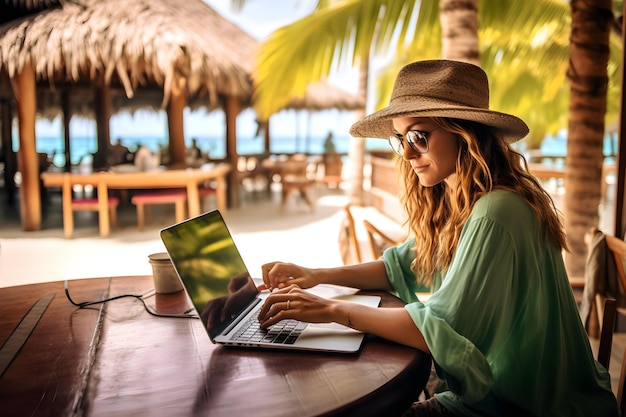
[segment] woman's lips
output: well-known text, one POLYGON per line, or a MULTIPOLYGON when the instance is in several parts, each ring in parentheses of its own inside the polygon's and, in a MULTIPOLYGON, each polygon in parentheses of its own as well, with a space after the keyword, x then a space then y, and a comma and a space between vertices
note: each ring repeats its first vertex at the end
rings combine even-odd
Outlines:
POLYGON ((417 174, 425 172, 428 168, 428 165, 423 165, 421 166, 413 166, 413 169, 417 174))

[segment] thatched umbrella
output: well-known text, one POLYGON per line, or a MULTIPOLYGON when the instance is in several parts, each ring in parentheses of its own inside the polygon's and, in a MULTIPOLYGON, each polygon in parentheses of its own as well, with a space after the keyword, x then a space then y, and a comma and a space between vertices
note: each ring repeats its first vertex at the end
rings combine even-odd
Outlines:
MULTIPOLYGON (((80 115, 96 119, 99 153, 104 154, 110 145, 109 120, 114 112, 140 108, 167 109, 171 160, 183 165, 185 158, 183 107, 214 109, 221 108, 226 112, 226 148, 228 162, 236 166, 236 115, 250 104, 253 89, 252 76, 254 69, 257 41, 200 0, 71 0, 0 0, 8 11, 0 16, 0 101, 3 126, 11 126, 11 106, 16 104, 20 131, 20 154, 17 168, 22 174, 22 222, 25 230, 38 230, 41 224, 38 172, 34 127, 36 118, 64 116, 66 161, 70 161, 69 150, 69 121, 72 115, 80 115)), ((323 83, 309 88, 304 99, 295 99, 286 107, 315 109, 330 108, 349 109, 362 108, 364 104, 328 84, 323 83)), ((229 204, 238 206, 238 180, 232 174, 229 183, 229 204)), ((10 130, 2 134, 6 149, 11 149, 10 130)), ((269 148, 269 136, 266 136, 266 152, 269 148)))
POLYGON ((2 15, 4 19, 12 18, 0 26, 0 72, 11 79, 17 101, 17 111, 20 129, 20 151, 18 167, 22 174, 22 220, 26 230, 39 230, 41 221, 37 159, 35 148, 34 126, 37 115, 51 116, 62 113, 65 119, 67 144, 69 119, 74 114, 86 114, 97 118, 99 148, 103 150, 110 144, 108 125, 111 114, 123 106, 115 96, 122 94, 136 106, 144 106, 158 98, 160 105, 168 110, 168 116, 171 157, 174 162, 183 163, 185 155, 182 115, 185 106, 200 103, 210 109, 221 107, 226 111, 227 152, 235 147, 235 118, 244 103, 249 102, 252 91, 252 75, 257 41, 200 0, 134 0, 104 0, 40 1, 11 1, 4 7, 15 12, 2 15))
MULTIPOLYGON (((326 83, 316 83, 308 86, 306 90, 306 96, 290 100, 289 104, 289 108, 306 111, 310 114, 311 111, 319 111, 331 108, 342 110, 355 110, 364 109, 366 105, 365 101, 361 96, 354 94, 349 94, 344 91, 326 83)), ((310 148, 310 132, 307 130, 305 150, 308 152, 310 148)), ((309 118, 308 127, 310 128, 311 122, 309 118)))
POLYGON ((355 94, 349 94, 342 90, 326 83, 320 82, 308 86, 304 97, 297 97, 290 100, 286 108, 298 110, 307 110, 312 111, 333 108, 341 110, 356 110, 365 107, 364 99, 355 94))
MULTIPOLYGON (((330 109, 349 111, 359 110, 365 108, 366 104, 363 98, 355 94, 351 94, 324 81, 308 85, 304 95, 291 98, 287 104, 282 110, 309 111, 318 111, 330 109)), ((269 126, 265 124, 265 147, 266 153, 269 152, 270 141, 269 132, 269 126)))

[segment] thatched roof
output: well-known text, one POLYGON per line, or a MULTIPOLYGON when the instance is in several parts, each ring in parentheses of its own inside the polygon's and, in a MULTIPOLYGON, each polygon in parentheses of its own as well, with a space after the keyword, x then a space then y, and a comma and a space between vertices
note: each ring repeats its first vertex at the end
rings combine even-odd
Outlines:
MULTIPOLYGON (((113 111, 159 110, 169 99, 172 82, 176 76, 185 76, 188 90, 188 104, 191 109, 204 108, 210 111, 218 107, 225 96, 238 97, 243 108, 251 105, 257 41, 233 23, 224 18, 201 0, 0 0, 3 7, 13 11, 0 16, 0 72, 12 78, 26 65, 33 63, 38 83, 37 94, 38 117, 53 118, 61 113, 61 91, 69 91, 70 113, 94 117, 94 85, 106 84, 112 87, 113 111)), ((364 107, 363 100, 325 83, 310 85, 305 97, 291 100, 286 108, 317 110, 331 108, 352 110, 364 107)))
MULTIPOLYGON (((70 1, 60 0, 61 7, 53 5, 40 12, 12 20, 0 26, 0 71, 6 71, 11 78, 27 64, 33 63, 38 82, 49 84, 53 92, 69 84, 86 86, 100 82, 121 87, 128 98, 134 97, 139 89, 154 87, 154 91, 161 91, 162 102, 167 102, 172 82, 178 74, 186 77, 189 96, 201 98, 204 104, 211 108, 216 106, 220 96, 234 96, 248 101, 252 91, 252 75, 257 41, 234 24, 224 18, 201 0, 74 0, 70 1)), ((49 106, 57 104, 53 98, 37 97, 49 106)), ((75 110, 80 113, 80 99, 74 98, 75 110)), ((153 103, 154 92, 144 101, 153 103)), ((138 96, 137 106, 146 104, 138 96)), ((23 5, 29 1, 16 2, 23 5)))
POLYGON ((342 90, 324 82, 308 85, 305 97, 291 99, 286 107, 287 109, 304 110, 322 110, 332 108, 343 110, 357 110, 365 107, 365 100, 357 95, 350 94, 342 90))

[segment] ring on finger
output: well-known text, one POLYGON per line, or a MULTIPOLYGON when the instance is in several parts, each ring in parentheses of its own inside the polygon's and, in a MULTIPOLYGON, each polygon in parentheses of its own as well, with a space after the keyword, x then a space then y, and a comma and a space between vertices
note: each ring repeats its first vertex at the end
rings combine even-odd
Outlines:
POLYGON ((287 306, 286 310, 289 310, 290 308, 290 300, 287 300, 287 306))

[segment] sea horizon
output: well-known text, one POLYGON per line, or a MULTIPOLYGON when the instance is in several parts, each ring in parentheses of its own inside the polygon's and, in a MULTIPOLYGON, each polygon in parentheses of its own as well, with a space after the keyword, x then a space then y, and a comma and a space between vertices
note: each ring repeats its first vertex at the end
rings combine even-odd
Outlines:
MULTIPOLYGON (((315 136, 304 138, 297 138, 282 136, 272 136, 270 140, 270 154, 291 154, 295 153, 318 154, 324 153, 324 146, 325 136, 315 136)), ((226 159, 226 144, 225 138, 214 136, 201 136, 185 137, 185 146, 191 148, 193 138, 202 152, 208 154, 211 159, 226 159)), ((53 159, 53 164, 57 166, 65 165, 64 144, 64 138, 60 136, 42 136, 36 138, 36 152, 44 153, 53 159)), ((168 145, 168 139, 164 137, 146 136, 121 136, 111 140, 115 144, 118 139, 133 153, 141 146, 147 146, 151 152, 156 153, 163 147, 168 145)), ((70 143, 71 164, 78 164, 84 157, 97 152, 97 139, 94 135, 72 137, 70 143)), ((262 154, 264 150, 264 137, 243 137, 237 139, 237 153, 241 155, 262 154)), ((336 152, 343 154, 348 154, 351 136, 337 137, 333 136, 336 152)), ((389 145, 386 140, 367 138, 366 143, 366 150, 388 149, 389 145)), ((14 150, 18 149, 18 141, 16 137, 13 144, 14 150)))
MULTIPOLYGON (((318 154, 324 153, 324 147, 325 135, 313 135, 305 137, 297 137, 277 135, 273 135, 270 140, 270 154, 291 154, 295 153, 318 154)), ((204 135, 187 136, 184 141, 187 148, 191 147, 194 139, 202 152, 214 159, 226 159, 226 141, 224 137, 204 135)), ((64 166, 65 162, 64 147, 64 138, 60 135, 44 135, 36 137, 36 151, 48 155, 56 166, 64 166)), ((140 145, 147 146, 151 152, 156 153, 163 147, 168 145, 168 139, 164 136, 159 137, 147 135, 141 136, 129 135, 112 138, 112 144, 118 140, 132 152, 136 151, 140 145)), ((78 135, 71 138, 70 149, 72 164, 78 164, 83 158, 96 152, 97 148, 97 138, 93 135, 78 135)), ((546 137, 539 148, 542 154, 565 158, 567 150, 567 137, 563 133, 546 137)), ((264 139, 260 136, 245 136, 237 138, 237 153, 241 155, 262 154, 264 150, 264 139)), ((351 135, 334 135, 333 140, 337 153, 347 154, 350 147, 351 135)), ((617 148, 617 137, 607 136, 604 142, 604 155, 609 159, 614 158, 617 148)), ((372 138, 366 138, 366 150, 372 150, 389 149, 388 141, 382 139, 372 138)), ((528 148, 523 140, 513 145, 515 149, 524 154, 528 148)), ((13 137, 13 148, 17 151, 19 147, 19 138, 13 137)), ((562 164, 564 161, 555 161, 562 164)))

